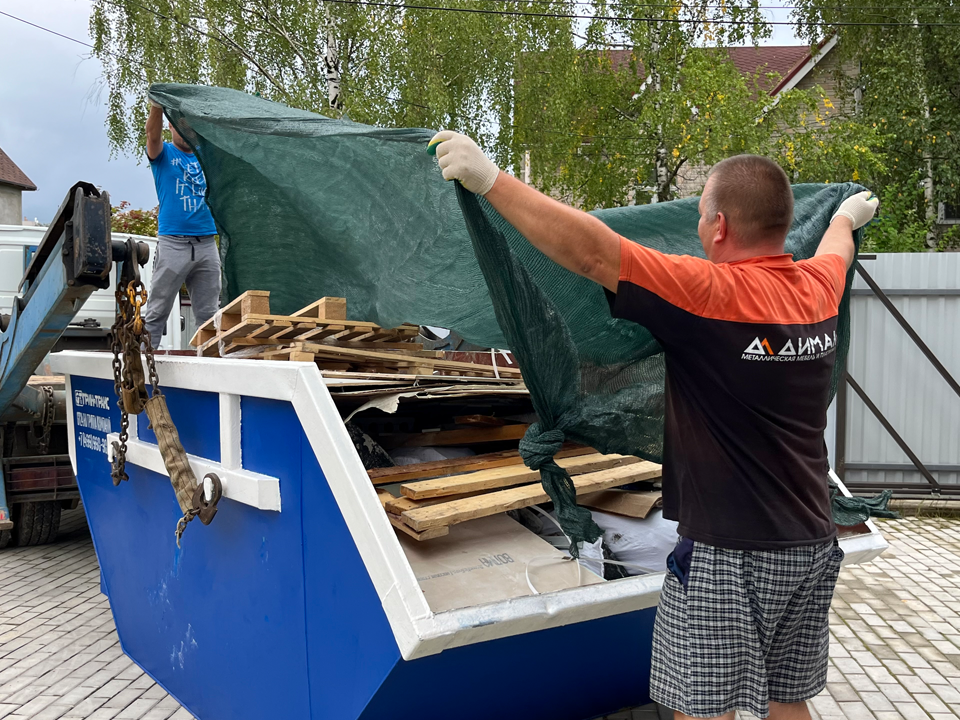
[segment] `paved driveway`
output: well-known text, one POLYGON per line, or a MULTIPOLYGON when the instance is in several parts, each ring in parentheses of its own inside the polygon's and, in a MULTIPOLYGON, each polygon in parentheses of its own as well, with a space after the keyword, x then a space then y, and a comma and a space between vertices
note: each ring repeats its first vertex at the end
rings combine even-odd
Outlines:
MULTIPOLYGON (((831 664, 828 689, 811 703, 815 718, 826 720, 960 720, 960 520, 910 519, 884 522, 881 527, 893 547, 877 561, 841 572, 831 617, 831 664)), ((65 513, 60 540, 56 545, 0 551, 0 720, 39 720, 162 720, 193 717, 122 654, 106 599, 99 592, 99 570, 81 510, 65 513)), ((608 720, 640 720, 651 715, 638 709, 610 716, 608 720)))

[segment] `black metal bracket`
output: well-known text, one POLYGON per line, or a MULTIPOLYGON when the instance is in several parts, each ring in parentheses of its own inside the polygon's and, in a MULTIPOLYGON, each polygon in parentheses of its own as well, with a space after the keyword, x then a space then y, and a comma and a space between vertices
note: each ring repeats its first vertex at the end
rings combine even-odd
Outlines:
POLYGON ((940 489, 940 484, 893 426, 859 384, 847 373, 845 377, 846 381, 881 424, 887 432, 908 457, 916 468, 934 488, 940 489))
POLYGON ((108 194, 104 192, 97 196, 84 193, 83 188, 78 187, 74 192, 74 202, 71 216, 64 224, 63 235, 64 239, 63 252, 68 286, 90 285, 104 290, 110 286, 110 271, 112 262, 111 232, 110 228, 111 216, 111 208, 108 194))
POLYGON ((917 346, 956 394, 960 398, 960 384, 942 364, 933 352, 921 338, 888 297, 860 263, 856 263, 856 270, 885 307, 905 331, 910 338, 917 346))
MULTIPOLYGON (((842 371, 836 398, 836 435, 835 440, 836 472, 843 481, 847 467, 846 458, 847 404, 846 386, 850 386, 910 460, 913 465, 927 481, 926 487, 936 493, 941 492, 942 486, 868 395, 850 374, 845 366, 842 371)), ((863 266, 858 261, 855 266, 857 272, 888 311, 894 318, 954 392, 960 398, 960 384, 943 365, 932 351, 863 266)), ((856 483, 847 487, 864 485, 856 483)))

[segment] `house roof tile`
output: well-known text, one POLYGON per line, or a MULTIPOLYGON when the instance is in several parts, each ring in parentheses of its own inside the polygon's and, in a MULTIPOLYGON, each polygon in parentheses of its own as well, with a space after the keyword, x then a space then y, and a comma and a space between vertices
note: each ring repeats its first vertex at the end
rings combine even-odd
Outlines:
MULTIPOLYGON (((778 86, 778 81, 769 79, 764 76, 773 72, 783 78, 787 78, 796 69, 810 59, 810 45, 791 45, 787 46, 735 47, 725 49, 735 67, 744 75, 760 73, 759 83, 761 88, 767 92, 773 92, 778 86)), ((630 64, 631 50, 613 50, 609 52, 614 69, 618 70, 630 64)), ((642 62, 638 62, 638 75, 644 77, 644 72, 642 62)))
POLYGON ((0 184, 5 184, 14 186, 25 190, 32 191, 37 189, 37 187, 1 148, 0 151, 0 184))
MULTIPOLYGON (((774 73, 785 79, 797 66, 806 62, 810 56, 810 46, 806 45, 791 46, 732 47, 728 49, 730 59, 742 74, 759 73, 763 75, 774 73)), ((760 87, 769 92, 775 89, 778 83, 770 80, 765 77, 760 77, 760 87)))

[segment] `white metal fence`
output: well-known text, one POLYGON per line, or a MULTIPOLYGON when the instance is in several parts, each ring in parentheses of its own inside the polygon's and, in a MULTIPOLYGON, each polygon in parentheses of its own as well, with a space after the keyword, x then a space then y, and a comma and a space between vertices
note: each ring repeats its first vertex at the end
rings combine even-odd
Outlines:
MULTIPOLYGON (((960 493, 960 397, 862 278, 857 276, 852 289, 852 336, 847 368, 851 380, 832 405, 826 434, 832 462, 849 487, 864 490, 889 487, 902 495, 927 493, 936 488, 909 457, 905 444, 944 493, 960 493), (857 385, 876 407, 876 414, 856 390, 857 385), (882 416, 895 433, 887 431, 877 413, 882 416)), ((881 254, 860 260, 863 267, 956 382, 960 380, 960 253, 925 253, 921 254, 881 254)))

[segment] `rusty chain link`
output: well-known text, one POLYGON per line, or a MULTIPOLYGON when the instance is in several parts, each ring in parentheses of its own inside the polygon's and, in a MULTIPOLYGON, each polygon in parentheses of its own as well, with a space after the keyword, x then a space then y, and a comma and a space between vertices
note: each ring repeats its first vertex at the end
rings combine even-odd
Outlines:
MULTIPOLYGON (((137 415, 145 410, 156 433, 159 446, 179 503, 184 514, 177 524, 176 539, 178 548, 185 526, 197 516, 205 526, 211 522, 217 511, 217 505, 222 496, 222 483, 214 473, 208 473, 213 489, 211 501, 207 501, 202 482, 197 483, 160 389, 151 336, 146 329, 142 309, 147 300, 147 292, 140 278, 136 261, 128 259, 118 277, 116 292, 117 314, 111 333, 112 362, 115 390, 121 412, 119 440, 112 443, 113 453, 111 476, 115 486, 129 479, 125 469, 130 414, 137 415), (147 394, 146 383, 149 379, 153 393, 147 394), (148 377, 143 375, 145 363, 148 377), (188 493, 192 487, 192 498, 188 493)), ((131 243, 130 258, 136 257, 131 243)))
POLYGON ((141 346, 149 369, 153 393, 159 393, 159 382, 155 366, 153 349, 149 333, 145 329, 142 313, 142 307, 148 297, 138 272, 135 276, 124 285, 124 277, 119 280, 116 292, 117 312, 115 323, 112 329, 111 347, 113 354, 114 381, 121 413, 121 429, 118 442, 113 443, 114 457, 111 474, 115 486, 128 479, 125 469, 127 442, 129 435, 129 415, 141 413, 148 398, 141 358, 141 346))

